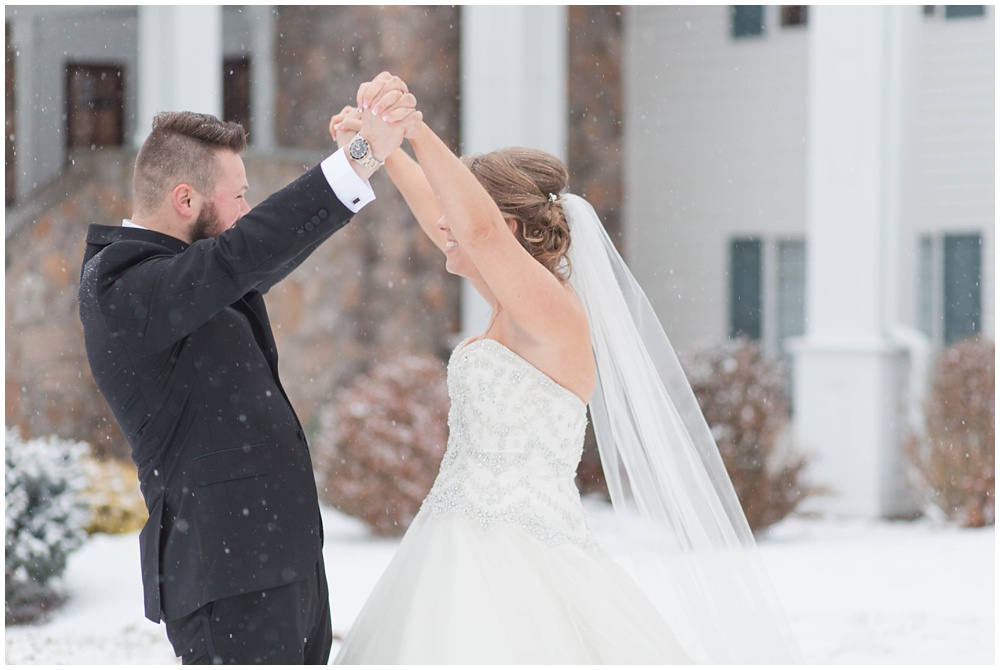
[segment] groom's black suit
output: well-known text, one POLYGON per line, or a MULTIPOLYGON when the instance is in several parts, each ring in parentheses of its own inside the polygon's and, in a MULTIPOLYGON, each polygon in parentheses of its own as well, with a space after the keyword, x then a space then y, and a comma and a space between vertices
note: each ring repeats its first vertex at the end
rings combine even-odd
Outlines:
POLYGON ((219 599, 296 582, 315 575, 321 558, 322 528, 313 473, 304 431, 279 381, 275 343, 261 294, 290 272, 353 215, 336 197, 318 166, 250 211, 225 233, 192 244, 146 229, 92 225, 88 233, 79 298, 88 358, 98 386, 130 444, 150 518, 139 537, 146 616, 153 621, 176 619, 219 599))

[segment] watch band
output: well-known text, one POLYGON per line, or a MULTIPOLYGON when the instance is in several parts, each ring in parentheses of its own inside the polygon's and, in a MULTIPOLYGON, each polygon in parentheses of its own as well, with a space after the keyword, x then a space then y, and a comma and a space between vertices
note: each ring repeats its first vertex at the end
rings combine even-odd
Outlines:
POLYGON ((356 159, 360 164, 369 169, 376 171, 384 166, 384 162, 376 160, 369 150, 365 155, 358 159, 356 159))

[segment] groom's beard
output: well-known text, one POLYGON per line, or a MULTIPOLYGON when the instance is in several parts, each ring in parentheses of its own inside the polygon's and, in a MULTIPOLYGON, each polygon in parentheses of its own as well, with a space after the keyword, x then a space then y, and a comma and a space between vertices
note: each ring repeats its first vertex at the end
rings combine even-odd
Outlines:
POLYGON ((213 203, 209 201, 202 208, 197 219, 194 224, 192 230, 192 241, 197 241, 203 239, 215 238, 221 232, 221 224, 217 210, 213 203))

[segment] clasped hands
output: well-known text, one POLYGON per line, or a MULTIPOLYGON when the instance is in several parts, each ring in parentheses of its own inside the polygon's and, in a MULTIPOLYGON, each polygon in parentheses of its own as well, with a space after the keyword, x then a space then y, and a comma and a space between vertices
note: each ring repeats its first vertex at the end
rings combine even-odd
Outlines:
POLYGON ((416 109, 416 99, 408 90, 406 84, 398 77, 383 71, 371 81, 361 84, 356 96, 357 107, 346 106, 330 119, 329 132, 339 147, 346 147, 358 132, 368 141, 373 157, 382 162, 401 145, 404 138, 410 135, 422 120, 422 113, 416 109))

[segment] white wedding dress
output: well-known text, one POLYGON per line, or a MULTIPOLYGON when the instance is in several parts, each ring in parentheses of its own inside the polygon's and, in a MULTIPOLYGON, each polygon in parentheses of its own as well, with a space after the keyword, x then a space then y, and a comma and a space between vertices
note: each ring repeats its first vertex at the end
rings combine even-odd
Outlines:
POLYGON ((574 477, 582 453, 587 414, 581 399, 495 340, 481 339, 458 347, 448 363, 448 385, 451 398, 449 443, 435 483, 340 649, 336 663, 397 664, 482 663, 685 663, 690 661, 660 614, 632 579, 599 547, 587 525, 574 477))

